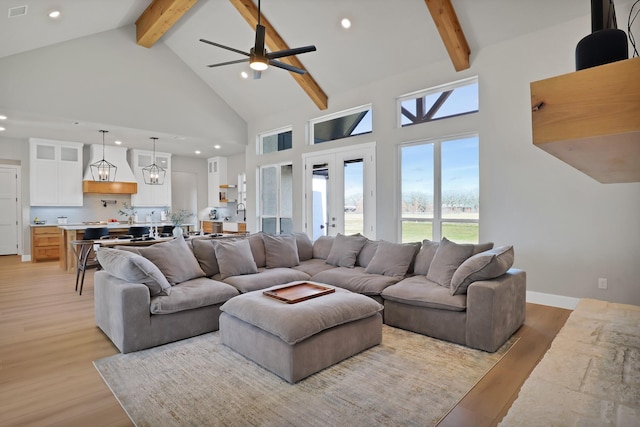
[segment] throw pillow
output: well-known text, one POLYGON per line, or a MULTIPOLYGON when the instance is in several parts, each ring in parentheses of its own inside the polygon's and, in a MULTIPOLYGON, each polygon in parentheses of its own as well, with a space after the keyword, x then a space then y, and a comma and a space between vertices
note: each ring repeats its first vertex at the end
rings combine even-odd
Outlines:
POLYGON ((275 235, 264 234, 263 237, 266 254, 266 268, 291 267, 299 265, 298 249, 297 247, 296 238, 292 235, 275 235))
POLYGON ((359 253, 358 253, 356 261, 356 265, 366 268, 369 264, 373 258, 375 254, 377 249, 378 249, 379 241, 374 241, 367 239, 365 244, 359 253))
POLYGON ((155 264, 162 272, 168 281, 173 285, 178 284, 196 278, 205 276, 205 275, 193 253, 189 248, 183 237, 180 237, 169 241, 155 244, 149 247, 139 248, 140 254, 155 264))
POLYGON ((514 253, 513 246, 503 246, 474 255, 463 262, 453 275, 451 282, 451 295, 466 294, 468 286, 475 281, 494 279, 506 273, 513 264, 514 260, 514 253))
POLYGON ((214 248, 220 271, 221 279, 223 280, 228 277, 249 274, 256 274, 258 270, 252 254, 249 241, 245 238, 240 240, 214 240, 214 248))
POLYGON ((141 283, 147 286, 149 289, 150 296, 163 295, 169 295, 172 287, 157 266, 147 259, 132 252, 108 248, 100 248, 96 253, 99 262, 103 270, 116 277, 124 281, 131 283, 141 283))
POLYGON ((335 238, 330 236, 321 236, 314 242, 312 250, 313 258, 322 259, 326 260, 328 256, 334 242, 335 238))
POLYGON ((207 277, 211 277, 219 273, 219 268, 215 253, 213 239, 192 239, 192 243, 194 254, 201 268, 207 277))
POLYGON ((422 243, 420 250, 416 257, 415 261, 414 270, 414 274, 418 275, 422 275, 427 276, 430 265, 435 255, 437 249, 439 245, 439 242, 435 242, 427 239, 424 239, 422 243))
POLYGON ((326 259, 326 263, 329 264, 341 267, 353 268, 358 254, 366 242, 367 238, 361 235, 353 235, 347 236, 339 233, 335 238, 330 251, 326 259))
POLYGON ((474 245, 468 244, 463 245, 452 242, 445 238, 443 238, 438 247, 431 263, 426 278, 444 287, 450 288, 452 276, 461 264, 472 255, 474 245))
POLYGON ((265 247, 263 240, 264 232, 260 232, 250 235, 246 238, 249 242, 253 258, 258 268, 266 266, 265 247))
POLYGON ((313 258, 313 245, 306 233, 298 232, 294 232, 293 235, 295 236, 298 253, 299 261, 305 261, 309 260, 313 258))
POLYGON ((373 258, 364 271, 365 273, 376 274, 380 274, 401 279, 405 276, 420 247, 420 243, 411 243, 401 244, 389 242, 381 240, 373 258))

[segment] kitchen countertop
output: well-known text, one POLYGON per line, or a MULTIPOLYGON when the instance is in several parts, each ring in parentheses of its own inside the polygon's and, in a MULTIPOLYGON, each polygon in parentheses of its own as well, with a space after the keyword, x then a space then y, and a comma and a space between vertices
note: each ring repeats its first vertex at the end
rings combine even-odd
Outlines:
MULTIPOLYGON (((43 224, 46 225, 54 225, 64 230, 83 230, 87 228, 96 228, 107 227, 110 229, 127 229, 133 226, 156 226, 160 227, 166 225, 174 225, 169 221, 167 222, 138 222, 131 224, 127 222, 116 222, 96 224, 95 223, 87 224, 79 224, 75 223, 69 224, 43 224)), ((196 224, 190 223, 185 223, 180 226, 192 227, 196 224)), ((41 225, 32 224, 33 228, 41 225)))

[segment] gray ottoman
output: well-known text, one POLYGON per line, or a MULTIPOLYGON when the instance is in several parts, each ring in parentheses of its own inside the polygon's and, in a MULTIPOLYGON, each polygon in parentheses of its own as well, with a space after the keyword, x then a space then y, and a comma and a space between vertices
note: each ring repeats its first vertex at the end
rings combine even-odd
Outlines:
MULTIPOLYGON (((382 305, 366 296, 335 287, 336 292, 293 304, 288 304, 263 295, 263 290, 251 292, 234 297, 221 306, 220 326, 221 342, 237 352, 291 383, 296 382, 321 370, 380 343, 382 338, 382 305)), ((284 286, 275 286, 265 290, 280 288, 284 286)))

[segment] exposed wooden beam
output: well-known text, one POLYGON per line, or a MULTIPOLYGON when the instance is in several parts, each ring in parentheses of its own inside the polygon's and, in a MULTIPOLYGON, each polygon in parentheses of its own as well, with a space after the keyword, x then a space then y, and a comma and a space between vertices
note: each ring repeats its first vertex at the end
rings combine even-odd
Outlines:
POLYGON ((450 0, 424 0, 434 21, 456 71, 461 71, 470 67, 470 49, 453 7, 450 0))
MULTIPOLYGON (((295 73, 290 73, 301 87, 318 107, 319 109, 324 110, 328 108, 328 97, 308 71, 303 75, 295 73)), ((290 48, 262 13, 261 20, 261 24, 266 28, 266 36, 265 41, 268 48, 272 52, 289 49, 290 48)), ((252 28, 255 29, 258 21, 258 9, 252 0, 230 0, 231 4, 235 7, 252 28)), ((305 69, 303 65, 296 56, 291 56, 278 59, 280 61, 286 63, 295 67, 305 69)))
POLYGON ((165 32, 169 30, 198 0, 153 0, 152 2, 136 21, 137 44, 149 48, 163 36, 165 32))

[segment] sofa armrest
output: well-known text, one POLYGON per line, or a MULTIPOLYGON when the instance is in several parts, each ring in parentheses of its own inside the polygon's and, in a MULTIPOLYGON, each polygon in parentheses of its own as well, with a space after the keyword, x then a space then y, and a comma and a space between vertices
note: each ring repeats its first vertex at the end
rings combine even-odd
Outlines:
POLYGON ((522 270, 512 268, 503 275, 493 280, 479 281, 473 283, 468 287, 467 298, 466 345, 490 352, 494 352, 524 323, 526 308, 526 273, 522 270))
POLYGON ((148 287, 143 284, 129 283, 119 279, 104 271, 96 271, 94 277, 94 300, 96 324, 111 340, 121 352, 128 352, 128 347, 132 342, 136 342, 138 333, 147 330, 136 325, 143 325, 148 326, 150 322, 150 296, 148 287))

